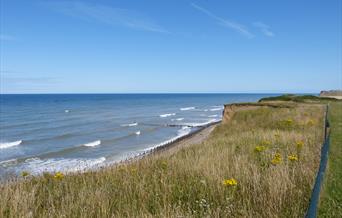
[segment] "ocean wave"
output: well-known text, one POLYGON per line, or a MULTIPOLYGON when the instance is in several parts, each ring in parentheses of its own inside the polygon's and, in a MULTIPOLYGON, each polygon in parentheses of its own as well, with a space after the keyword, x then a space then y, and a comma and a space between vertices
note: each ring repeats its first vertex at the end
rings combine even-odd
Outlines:
POLYGON ((211 106, 212 110, 211 108, 210 111, 219 111, 224 109, 224 106, 211 106))
POLYGON ((171 113, 167 114, 161 114, 160 117, 163 118, 171 116, 175 116, 177 114, 175 113, 171 113))
POLYGON ((141 131, 139 131, 135 132, 136 135, 140 135, 141 133, 141 131))
POLYGON ((181 111, 194 110, 196 108, 194 107, 187 107, 183 108, 180 108, 181 111))
POLYGON ((222 108, 214 108, 210 109, 210 111, 220 111, 224 109, 222 108))
POLYGON ((0 165, 4 167, 5 167, 9 166, 14 165, 18 162, 17 159, 10 159, 8 160, 0 161, 0 165))
POLYGON ((184 123, 183 125, 194 127, 199 127, 208 125, 212 123, 220 121, 220 119, 211 119, 205 122, 199 123, 184 123))
POLYGON ((7 142, 1 142, 0 145, 0 149, 10 148, 11 147, 20 145, 22 142, 22 140, 17 140, 19 141, 7 142))
POLYGON ((184 135, 188 135, 191 132, 192 128, 190 127, 182 127, 182 128, 178 130, 178 132, 177 136, 174 137, 170 139, 164 141, 158 144, 154 145, 151 146, 143 150, 143 153, 148 152, 156 148, 166 145, 175 141, 180 138, 186 136, 184 135))
POLYGON ((93 147, 97 146, 101 144, 101 140, 96 140, 98 141, 95 141, 83 144, 83 146, 89 147, 93 147))
POLYGON ((209 115, 208 117, 210 118, 217 117, 219 116, 217 115, 209 115))
POLYGON ((133 123, 125 124, 120 125, 123 127, 131 127, 136 126, 139 124, 136 122, 133 123))
POLYGON ((171 121, 181 121, 185 119, 183 118, 178 118, 174 119, 171 119, 171 121))
POLYGON ((83 171, 87 169, 92 169, 101 165, 106 159, 104 156, 99 158, 91 158, 87 159, 83 158, 67 159, 63 158, 55 159, 45 159, 35 158, 27 159, 21 166, 17 168, 17 172, 27 171, 34 175, 38 175, 47 172, 64 172, 66 173, 79 171, 83 171))

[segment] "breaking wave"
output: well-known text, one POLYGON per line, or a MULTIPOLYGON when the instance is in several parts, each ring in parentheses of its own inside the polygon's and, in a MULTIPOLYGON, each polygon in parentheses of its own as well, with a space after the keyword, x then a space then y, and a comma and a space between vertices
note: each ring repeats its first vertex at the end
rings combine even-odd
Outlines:
POLYGON ((185 119, 183 118, 178 118, 174 119, 171 119, 171 121, 181 121, 185 119))
POLYGON ((0 145, 0 149, 10 148, 11 147, 20 145, 22 142, 22 140, 17 140, 19 141, 7 142, 1 142, 0 145))
POLYGON ((210 118, 217 117, 219 116, 217 115, 209 115, 208 117, 210 118))
POLYGON ((154 149, 171 143, 184 136, 189 134, 192 130, 192 128, 190 127, 185 126, 178 130, 178 132, 177 136, 174 137, 168 140, 167 140, 155 145, 153 145, 143 150, 143 152, 148 152, 154 149))
POLYGON ((95 141, 88 143, 83 144, 83 146, 89 147, 93 147, 97 146, 101 144, 101 140, 96 140, 98 141, 95 141))
POLYGON ((194 110, 196 108, 194 107, 187 107, 183 108, 180 108, 181 111, 194 110))
POLYGON ((136 126, 139 124, 136 122, 133 123, 125 124, 120 125, 123 127, 131 127, 136 126))
POLYGON ((20 172, 24 170, 29 172, 34 175, 42 174, 44 172, 63 172, 67 173, 70 172, 83 171, 87 169, 92 169, 96 167, 99 167, 106 159, 105 157, 101 157, 99 158, 91 158, 87 159, 83 158, 77 158, 73 159, 65 158, 54 159, 56 158, 50 159, 46 159, 34 158, 28 159, 23 163, 21 167, 18 168, 18 172, 20 172))
POLYGON ((167 114, 161 114, 160 117, 163 118, 167 117, 174 116, 177 114, 175 113, 171 113, 167 114))

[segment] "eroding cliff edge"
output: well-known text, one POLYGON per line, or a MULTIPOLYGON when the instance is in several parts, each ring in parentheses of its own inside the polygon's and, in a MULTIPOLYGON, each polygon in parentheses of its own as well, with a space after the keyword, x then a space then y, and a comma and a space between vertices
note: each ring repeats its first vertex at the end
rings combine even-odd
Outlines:
POLYGON ((231 120, 235 113, 239 111, 254 110, 261 108, 271 107, 272 108, 289 108, 292 106, 290 105, 280 104, 276 102, 268 102, 264 103, 238 103, 228 104, 224 105, 224 108, 222 122, 223 124, 228 122, 231 120))

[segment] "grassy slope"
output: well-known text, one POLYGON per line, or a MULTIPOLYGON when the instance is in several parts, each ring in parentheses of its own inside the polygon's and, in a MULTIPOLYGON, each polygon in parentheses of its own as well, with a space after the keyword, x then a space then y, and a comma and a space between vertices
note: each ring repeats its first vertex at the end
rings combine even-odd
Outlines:
POLYGON ((66 176, 62 179, 58 180, 47 174, 42 177, 37 177, 0 186, 0 216, 9 217, 23 217, 31 215, 37 217, 79 217, 142 216, 191 216, 200 217, 204 216, 217 217, 299 217, 304 215, 307 206, 319 161, 320 147, 323 135, 322 127, 323 123, 323 107, 316 105, 298 105, 293 108, 262 108, 251 111, 242 111, 235 114, 231 122, 216 128, 208 140, 201 144, 184 148, 171 155, 163 154, 149 157, 131 164, 115 167, 94 172, 66 176), (224 186, 221 182, 234 177, 237 181, 237 186, 224 186), (271 161, 277 152, 282 156, 282 162, 272 166, 271 161), (299 155, 299 161, 290 162, 287 157, 292 154, 299 155), (256 146, 266 146, 266 150, 259 153, 255 151, 256 146), (304 147, 295 146, 298 141, 304 141, 304 147))
POLYGON ((319 217, 342 217, 342 149, 342 101, 334 99, 321 97, 311 96, 310 95, 306 96, 284 95, 285 96, 272 97, 263 99, 262 101, 286 101, 305 102, 309 101, 314 102, 319 102, 330 105, 329 118, 331 126, 331 140, 329 156, 328 166, 324 180, 323 189, 320 194, 321 196, 318 214, 319 217))
POLYGON ((342 101, 338 102, 330 103, 330 111, 329 116, 331 127, 331 142, 330 149, 328 166, 325 178, 319 210, 319 217, 342 217, 342 101))

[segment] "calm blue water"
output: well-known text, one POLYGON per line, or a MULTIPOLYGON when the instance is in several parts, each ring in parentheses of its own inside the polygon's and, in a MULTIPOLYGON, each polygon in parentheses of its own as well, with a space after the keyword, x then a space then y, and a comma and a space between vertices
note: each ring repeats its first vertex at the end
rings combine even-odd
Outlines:
POLYGON ((36 174, 46 171, 69 171, 82 170, 96 166, 121 160, 130 157, 175 138, 188 133, 196 128, 178 127, 170 127, 166 124, 197 125, 220 120, 224 103, 256 101, 271 94, 64 94, 57 95, 0 95, 0 176, 11 174, 16 174, 24 170, 36 174))

